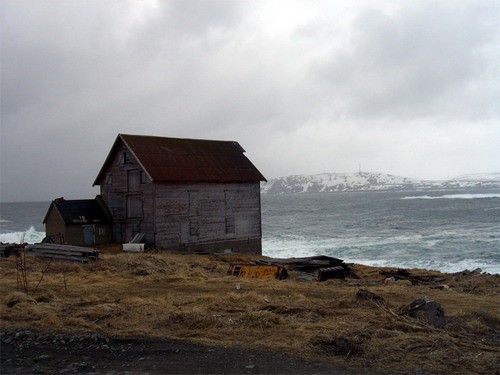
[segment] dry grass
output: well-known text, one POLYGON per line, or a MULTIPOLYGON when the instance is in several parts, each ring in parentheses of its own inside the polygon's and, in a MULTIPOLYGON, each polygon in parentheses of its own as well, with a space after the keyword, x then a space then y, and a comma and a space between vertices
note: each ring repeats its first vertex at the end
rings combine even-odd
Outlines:
MULTIPOLYGON (((354 269, 361 279, 331 280, 325 282, 301 281, 293 277, 280 281, 272 279, 241 279, 226 275, 229 261, 249 260, 249 256, 216 256, 172 254, 135 254, 121 253, 114 250, 104 252, 100 261, 86 265, 53 261, 48 268, 48 261, 27 257, 28 294, 19 290, 14 258, 1 259, 0 302, 1 324, 3 328, 33 328, 44 331, 61 332, 95 331, 111 335, 141 334, 156 337, 185 338, 208 344, 271 348, 311 357, 317 356, 353 369, 386 372, 388 368, 395 373, 415 373, 415 369, 444 374, 461 373, 498 374, 499 348, 498 287, 500 280, 498 275, 481 275, 462 277, 443 275, 451 290, 432 289, 433 284, 412 285, 404 281, 385 283, 377 268, 355 265, 354 269), (439 302, 447 314, 447 325, 443 328, 435 328, 419 320, 397 315, 399 309, 423 294, 439 302), (359 288, 367 289, 383 298, 385 303, 355 298, 359 288)), ((412 270, 416 275, 424 271, 412 270)))

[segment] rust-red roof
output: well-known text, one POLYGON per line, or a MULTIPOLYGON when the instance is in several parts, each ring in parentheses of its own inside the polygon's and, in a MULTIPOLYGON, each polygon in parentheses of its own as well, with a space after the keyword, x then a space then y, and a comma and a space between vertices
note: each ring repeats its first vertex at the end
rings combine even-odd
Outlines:
POLYGON ((112 154, 120 141, 124 143, 133 154, 145 171, 153 181, 162 182, 236 182, 265 181, 264 177, 244 154, 245 150, 236 142, 230 141, 187 139, 151 136, 119 134, 94 184, 99 185, 104 172, 112 154))

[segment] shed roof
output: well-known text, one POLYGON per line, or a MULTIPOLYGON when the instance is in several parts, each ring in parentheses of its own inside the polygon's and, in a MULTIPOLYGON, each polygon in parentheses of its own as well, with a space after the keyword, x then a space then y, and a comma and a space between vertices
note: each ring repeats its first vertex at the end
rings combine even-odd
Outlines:
POLYGON ((110 223, 109 218, 102 206, 98 203, 96 199, 72 200, 66 200, 63 198, 59 198, 52 201, 46 214, 43 223, 45 224, 52 209, 56 209, 65 224, 95 224, 99 223, 103 224, 110 223))
POLYGON ((159 182, 236 182, 265 181, 264 177, 244 154, 245 150, 237 142, 231 141, 205 140, 136 135, 119 134, 104 164, 93 185, 99 185, 103 175, 112 156, 119 144, 123 142, 152 180, 159 182))

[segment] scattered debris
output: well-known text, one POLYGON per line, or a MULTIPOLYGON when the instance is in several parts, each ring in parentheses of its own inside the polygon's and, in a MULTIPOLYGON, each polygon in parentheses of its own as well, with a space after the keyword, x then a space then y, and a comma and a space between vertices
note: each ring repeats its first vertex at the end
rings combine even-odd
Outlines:
POLYGON ((64 236, 63 234, 59 233, 60 234, 51 235, 44 237, 41 242, 44 243, 56 243, 63 244, 65 243, 64 236))
POLYGON ((357 278, 350 268, 343 260, 326 256, 313 256, 311 257, 293 258, 279 259, 281 258, 261 259, 255 261, 256 264, 265 265, 278 265, 285 267, 289 270, 293 270, 299 272, 307 279, 315 279, 319 281, 324 281, 329 279, 338 278, 344 279, 345 277, 357 278))
POLYGON ((370 300, 380 302, 385 302, 384 298, 376 294, 365 289, 359 289, 356 295, 357 298, 359 299, 370 300))
POLYGON ((439 284, 441 285, 430 286, 430 289, 434 289, 445 290, 451 290, 450 286, 446 284, 439 284))
POLYGON ((483 272, 481 268, 477 268, 471 271, 467 269, 462 271, 451 274, 454 276, 474 276, 482 274, 482 272, 483 272))
POLYGON ((144 252, 145 245, 143 242, 144 236, 145 238, 145 233, 137 233, 132 239, 130 242, 126 243, 123 244, 123 251, 128 252, 144 252))
POLYGON ((387 271, 383 270, 380 271, 380 274, 386 277, 386 280, 389 279, 392 281, 403 280, 409 280, 414 286, 420 282, 441 282, 446 281, 444 277, 432 275, 415 275, 411 274, 408 270, 404 269, 399 269, 395 271, 391 270, 387 271))
POLYGON ((318 269, 318 275, 317 277, 318 281, 324 281, 329 279, 340 278, 344 279, 346 277, 345 273, 345 269, 341 266, 336 266, 332 267, 322 268, 318 269))
POLYGON ((86 262, 98 260, 99 252, 97 249, 92 249, 78 246, 54 244, 48 243, 40 243, 26 246, 26 254, 28 255, 46 258, 75 261, 86 262))
POLYGON ((413 301, 408 305, 402 308, 399 315, 407 315, 411 317, 426 321, 428 323, 436 327, 443 327, 446 323, 444 310, 439 303, 433 300, 426 296, 423 296, 418 298, 413 301))
POLYGON ((11 255, 15 255, 15 256, 19 255, 22 250, 24 249, 27 244, 25 242, 24 244, 0 243, 0 257, 5 258, 3 257, 8 257, 11 255))
POLYGON ((137 233, 132 239, 129 243, 141 243, 143 240, 145 236, 145 233, 137 233))

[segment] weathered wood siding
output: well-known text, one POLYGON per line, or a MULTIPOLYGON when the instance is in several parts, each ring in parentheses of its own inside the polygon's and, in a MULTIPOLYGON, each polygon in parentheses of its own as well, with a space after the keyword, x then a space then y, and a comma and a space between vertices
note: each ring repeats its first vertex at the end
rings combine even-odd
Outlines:
POLYGON ((154 243, 154 184, 145 176, 144 172, 129 150, 122 144, 114 153, 100 183, 102 197, 113 217, 113 239, 117 242, 127 242, 131 240, 136 233, 141 232, 146 234, 145 240, 150 243, 154 243), (126 160, 123 159, 126 154, 126 160))
POLYGON ((67 244, 77 246, 84 246, 84 238, 83 229, 82 225, 70 224, 72 225, 66 225, 65 233, 64 238, 64 242, 67 244))
MULTIPOLYGON (((111 243, 113 238, 112 237, 112 226, 108 224, 87 224, 92 227, 93 231, 94 244, 102 244, 111 243)), ((83 228, 85 225, 80 226, 81 237, 82 239, 82 243, 83 245, 85 240, 84 237, 83 228)))
POLYGON ((52 208, 49 213, 46 220, 45 225, 46 236, 56 236, 61 235, 66 236, 65 231, 65 227, 64 222, 59 214, 56 209, 52 208))
POLYGON ((62 235, 65 244, 75 245, 76 246, 84 246, 83 231, 82 226, 73 224, 71 225, 66 225, 63 221, 61 217, 58 213, 56 209, 52 209, 47 219, 46 224, 46 236, 53 236, 62 235))
MULTIPOLYGON (((64 243, 67 244, 77 246, 85 246, 83 227, 86 224, 71 224, 65 225, 60 217, 55 210, 52 210, 47 219, 46 224, 46 236, 57 236, 62 235, 64 243)), ((106 224, 88 224, 93 227, 95 244, 103 244, 112 242, 112 233, 111 226, 106 224)))
POLYGON ((194 250, 248 252, 261 253, 261 223, 260 200, 260 187, 259 182, 253 183, 209 184, 157 184, 155 202, 155 239, 156 245, 162 248, 175 248, 190 251, 194 250))

